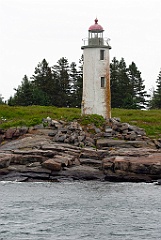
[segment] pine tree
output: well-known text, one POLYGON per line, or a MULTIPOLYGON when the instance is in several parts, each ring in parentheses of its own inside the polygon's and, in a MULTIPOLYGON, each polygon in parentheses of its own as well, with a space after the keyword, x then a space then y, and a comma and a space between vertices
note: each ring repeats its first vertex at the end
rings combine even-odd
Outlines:
POLYGON ((29 81, 27 76, 25 74, 22 80, 21 85, 19 85, 17 89, 13 89, 17 92, 14 95, 14 97, 10 97, 9 101, 8 102, 9 105, 15 105, 26 106, 31 105, 33 104, 32 93, 32 87, 30 81, 29 81))
MULTIPOLYGON (((35 74, 31 77, 32 81, 29 81, 27 76, 25 75, 19 87, 15 89, 16 93, 8 101, 8 105, 53 105, 59 107, 81 107, 83 84, 83 54, 79 62, 79 66, 78 70, 75 62, 73 62, 69 65, 68 60, 63 57, 58 60, 57 64, 50 68, 49 65, 45 59, 36 66, 34 73, 35 74)), ((124 108, 139 109, 145 106, 147 94, 145 90, 144 82, 141 77, 141 73, 136 66, 136 65, 133 61, 127 69, 124 58, 119 61, 114 57, 110 65, 111 93, 111 104, 112 108, 124 108)), ((151 107, 161 108, 161 71, 157 81, 157 90, 155 91, 151 101, 151 107)), ((3 102, 1 97, 0 105, 2 101, 3 102)))
POLYGON ((81 107, 82 98, 83 88, 83 55, 82 55, 79 61, 79 65, 78 76, 76 84, 76 92, 77 106, 80 107, 81 107))
POLYGON ((156 81, 157 87, 156 85, 156 89, 153 94, 152 98, 150 102, 150 108, 157 109, 161 109, 161 69, 158 76, 158 77, 156 81))
POLYGON ((35 68, 34 75, 31 77, 34 88, 35 91, 41 93, 38 95, 42 94, 42 95, 43 100, 39 102, 43 102, 44 105, 51 105, 51 98, 53 85, 52 82, 52 78, 51 67, 50 69, 49 65, 45 59, 43 59, 42 62, 38 63, 37 67, 35 68))
POLYGON ((76 63, 71 63, 70 68, 70 76, 71 92, 70 99, 71 103, 70 106, 73 107, 81 107, 82 96, 83 86, 83 56, 79 61, 80 67, 79 65, 79 70, 77 70, 76 65, 76 63))
POLYGON ((119 82, 119 89, 118 87, 120 94, 120 107, 123 108, 130 108, 132 102, 131 97, 131 88, 128 76, 126 64, 124 59, 122 58, 120 61, 118 66, 119 70, 118 74, 119 82))
POLYGON ((130 86, 129 80, 128 77, 126 64, 124 59, 123 58, 119 61, 115 58, 113 58, 111 65, 110 63, 111 79, 111 107, 114 108, 129 108, 129 105, 131 105, 130 86))
POLYGON ((16 92, 13 97, 10 97, 8 101, 8 105, 13 106, 19 105, 20 106, 38 105, 46 105, 46 104, 49 100, 48 101, 48 96, 42 90, 36 86, 34 82, 29 81, 27 76, 25 75, 21 83, 21 85, 19 85, 17 89, 14 89, 16 92))
POLYGON ((120 100, 120 94, 118 90, 119 83, 118 74, 118 67, 119 61, 114 57, 111 64, 110 65, 110 74, 111 90, 111 106, 112 108, 116 108, 120 105, 118 104, 120 100))
POLYGON ((78 77, 78 72, 76 67, 76 63, 74 62, 73 61, 70 65, 70 69, 69 73, 70 83, 71 88, 70 93, 70 106, 72 107, 76 106, 77 102, 76 104, 76 85, 78 77))
POLYGON ((150 97, 149 96, 145 90, 144 79, 143 81, 141 77, 141 73, 138 69, 135 63, 133 62, 132 62, 128 69, 128 76, 130 83, 131 88, 130 93, 132 100, 132 104, 131 108, 137 109, 141 109, 146 107, 145 106, 147 105, 146 101, 147 103, 146 97, 150 97))
POLYGON ((62 58, 58 60, 57 65, 54 65, 52 69, 52 73, 54 77, 53 77, 56 82, 55 82, 57 86, 57 91, 58 91, 56 96, 57 96, 58 101, 55 101, 59 104, 56 106, 61 107, 69 107, 70 103, 70 92, 71 88, 69 74, 69 64, 67 59, 63 57, 62 58))
POLYGON ((115 58, 113 58, 112 62, 110 65, 111 77, 110 75, 111 81, 111 104, 112 108, 117 108, 136 109, 140 109, 145 107, 146 105, 146 97, 148 97, 146 90, 145 92, 145 87, 144 82, 141 77, 141 73, 137 68, 135 63, 133 61, 132 64, 127 69, 125 61, 123 58, 119 61, 115 58))

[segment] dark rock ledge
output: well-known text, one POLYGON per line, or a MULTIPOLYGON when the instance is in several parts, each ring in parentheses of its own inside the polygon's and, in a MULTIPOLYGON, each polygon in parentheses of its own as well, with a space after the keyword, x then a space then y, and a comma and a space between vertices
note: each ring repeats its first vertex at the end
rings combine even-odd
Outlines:
POLYGON ((13 128, 6 130, 0 129, 0 181, 55 181, 74 180, 129 181, 138 182, 142 181, 147 182, 151 182, 161 178, 161 140, 150 140, 146 135, 144 130, 119 121, 119 119, 112 119, 99 129, 93 125, 82 127, 76 121, 69 123, 53 120, 49 118, 44 119, 42 124, 33 128, 13 128))

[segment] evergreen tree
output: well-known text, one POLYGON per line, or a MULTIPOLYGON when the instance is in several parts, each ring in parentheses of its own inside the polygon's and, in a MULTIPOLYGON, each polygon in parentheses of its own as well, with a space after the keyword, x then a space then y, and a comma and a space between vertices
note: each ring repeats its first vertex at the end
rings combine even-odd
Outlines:
POLYGON ((21 106, 38 105, 46 105, 46 104, 48 101, 48 96, 40 89, 32 82, 29 81, 27 76, 25 75, 21 83, 21 85, 19 85, 17 89, 14 89, 16 92, 13 97, 10 97, 8 101, 8 105, 13 106, 17 105, 21 106))
POLYGON ((133 61, 132 64, 127 69, 125 61, 123 58, 119 61, 115 58, 113 58, 112 62, 110 65, 111 77, 110 75, 111 81, 111 104, 112 108, 118 108, 135 109, 139 109, 143 108, 146 104, 146 97, 148 97, 146 90, 145 92, 145 87, 144 82, 141 77, 141 73, 138 70, 135 63, 133 61))
MULTIPOLYGON (((50 68, 49 65, 45 59, 37 65, 35 69, 34 74, 31 79, 33 81, 29 81, 27 76, 25 75, 19 87, 15 89, 16 93, 8 101, 8 105, 21 105, 25 106, 30 105, 53 105, 59 107, 81 107, 83 84, 83 54, 79 62, 79 66, 78 70, 75 62, 73 62, 69 65, 68 60, 64 57, 58 60, 57 64, 50 68)), ((114 57, 110 65, 111 93, 111 104, 112 108, 124 108, 139 109, 145 106, 147 94, 145 90, 144 82, 141 77, 141 73, 136 66, 136 63, 132 62, 127 69, 125 61, 123 58, 119 61, 114 57)), ((157 90, 155 91, 151 101, 151 107, 156 108, 161 108, 161 71, 157 80, 157 90)), ((4 102, 2 96, 0 99, 0 104, 4 102)))
POLYGON ((133 61, 131 65, 129 65, 128 72, 128 76, 130 83, 131 88, 130 93, 132 100, 132 104, 131 108, 138 109, 145 108, 147 100, 146 101, 146 97, 150 97, 149 96, 145 90, 144 80, 142 80, 141 75, 141 73, 136 66, 136 65, 133 61))
POLYGON ((56 94, 57 100, 57 105, 55 106, 62 107, 68 107, 70 104, 70 95, 71 87, 69 75, 69 64, 67 59, 63 57, 62 58, 58 60, 57 65, 54 65, 52 69, 52 73, 54 77, 55 82, 57 91, 57 96, 56 94))
POLYGON ((118 89, 120 93, 120 102, 119 104, 121 108, 130 108, 132 100, 131 102, 131 88, 128 76, 126 64, 124 59, 122 58, 119 63, 118 68, 119 71, 118 72, 119 85, 118 89))
POLYGON ((76 85, 78 77, 78 72, 76 67, 76 63, 74 62, 73 61, 70 65, 70 74, 69 72, 70 84, 71 88, 70 93, 70 105, 71 107, 75 107, 77 103, 76 98, 76 85))
POLYGON ((158 76, 158 77, 156 81, 156 90, 155 90, 151 100, 150 103, 150 108, 157 109, 161 109, 161 69, 158 76))
POLYGON ((22 80, 21 85, 19 85, 17 89, 13 89, 17 92, 14 95, 14 97, 10 97, 9 101, 8 99, 8 104, 11 105, 15 105, 26 106, 31 105, 33 104, 32 93, 32 87, 30 81, 29 81, 27 76, 25 74, 24 77, 22 80))
POLYGON ((120 94, 118 90, 119 85, 118 72, 118 67, 119 61, 114 57, 111 64, 110 65, 110 74, 111 90, 111 107, 114 108, 118 108, 119 103, 120 99, 120 94))
POLYGON ((80 67, 79 65, 79 70, 77 70, 76 65, 77 64, 73 62, 70 66, 70 77, 71 91, 71 95, 70 99, 71 103, 70 106, 73 107, 81 107, 82 96, 83 86, 83 56, 79 61, 80 67))
POLYGON ((49 105, 50 101, 50 98, 48 94, 39 88, 33 83, 35 82, 32 82, 32 91, 33 105, 36 105, 45 106, 49 105))
POLYGON ((39 63, 35 69, 34 75, 31 77, 34 88, 35 94, 34 94, 36 98, 36 93, 38 94, 39 92, 39 98, 35 101, 39 101, 37 100, 40 99, 40 102, 43 102, 43 105, 51 105, 52 103, 52 99, 51 101, 52 96, 53 84, 52 85, 53 81, 52 81, 53 79, 51 69, 48 64, 46 60, 44 58, 43 61, 39 63), (41 94, 43 99, 41 100, 41 94))
POLYGON ((114 57, 110 66, 111 76, 111 107, 114 108, 128 108, 130 103, 131 106, 130 86, 128 77, 126 64, 124 59, 123 58, 119 61, 115 58, 114 57))
POLYGON ((75 94, 76 92, 76 99, 78 108, 79 107, 81 107, 82 98, 83 88, 83 55, 82 55, 80 60, 79 61, 79 65, 78 76, 76 84, 76 90, 75 94))

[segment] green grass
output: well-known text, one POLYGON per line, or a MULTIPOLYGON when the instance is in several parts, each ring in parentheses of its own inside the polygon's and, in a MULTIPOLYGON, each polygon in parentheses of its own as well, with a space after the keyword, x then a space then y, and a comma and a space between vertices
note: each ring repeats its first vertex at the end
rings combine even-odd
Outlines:
MULTIPOLYGON (((7 105, 0 105, 0 128, 7 128, 15 126, 33 126, 42 123, 42 119, 49 116, 53 119, 60 120, 60 119, 68 121, 73 121, 74 119, 78 120, 81 124, 85 125, 93 123, 98 127, 104 124, 104 119, 100 116, 95 114, 91 115, 81 116, 81 111, 77 108, 58 108, 51 106, 33 106, 23 107, 21 106, 11 107, 7 105), (2 120, 6 118, 6 121, 2 120)), ((132 125, 136 125, 137 126, 145 129, 147 136, 152 137, 161 137, 161 110, 149 110, 145 111, 141 110, 117 109, 112 109, 112 117, 117 117, 121 119, 121 122, 126 122, 132 125)))
POLYGON ((61 120, 71 121, 80 117, 80 109, 72 108, 58 108, 50 106, 30 106, 24 107, 20 106, 12 107, 5 105, 0 105, 0 127, 2 128, 6 128, 14 126, 23 126, 21 125, 31 126, 42 123, 42 119, 48 117, 48 116, 52 118, 53 119, 58 119, 56 120, 63 119, 61 120), (2 120, 6 118, 6 121, 2 120))
POLYGON ((135 125, 144 129, 145 129, 147 136, 152 137, 161 137, 161 110, 138 110, 120 109, 112 109, 112 117, 120 117, 120 118, 122 122, 126 122, 132 125, 135 125))

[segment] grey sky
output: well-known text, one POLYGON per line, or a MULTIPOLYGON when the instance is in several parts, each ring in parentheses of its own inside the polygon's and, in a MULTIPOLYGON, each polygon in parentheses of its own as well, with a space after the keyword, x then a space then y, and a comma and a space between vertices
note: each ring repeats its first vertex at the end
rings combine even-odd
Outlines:
POLYGON ((142 73, 142 77, 145 81, 146 88, 147 90, 154 86, 161 67, 161 0, 101 0, 97 1, 87 0, 0 0, 0 93, 6 100, 16 92, 12 89, 20 85, 24 75, 31 77, 37 64, 45 58, 49 63, 50 66, 54 65, 61 57, 66 57, 70 63, 73 61, 77 63, 80 58, 82 53, 81 48, 83 44, 82 39, 88 37, 88 27, 94 23, 94 19, 97 17, 99 21, 98 23, 102 25, 105 31, 103 36, 111 39, 110 43, 112 47, 110 54, 111 59, 115 56, 118 60, 123 57, 128 66, 133 60, 142 73))

